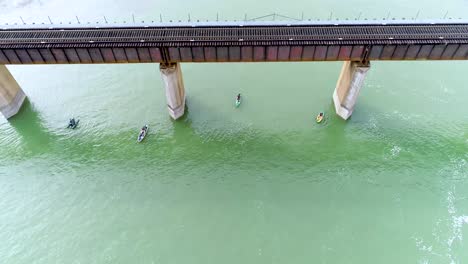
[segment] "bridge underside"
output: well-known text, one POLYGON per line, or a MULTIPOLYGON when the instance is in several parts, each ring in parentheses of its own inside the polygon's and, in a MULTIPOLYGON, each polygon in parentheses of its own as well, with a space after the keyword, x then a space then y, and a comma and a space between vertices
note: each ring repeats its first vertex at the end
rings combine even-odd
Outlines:
POLYGON ((0 64, 55 64, 78 63, 139 63, 152 62, 169 64, 183 62, 251 62, 288 61, 358 61, 365 62, 371 60, 463 60, 468 59, 468 23, 455 23, 447 21, 446 23, 406 24, 365 24, 356 21, 354 25, 350 23, 339 25, 320 24, 253 26, 255 25, 221 26, 216 24, 201 26, 119 27, 97 28, 88 27, 78 28, 10 28, 0 29, 0 64))
POLYGON ((142 45, 135 47, 121 47, 124 45, 115 45, 115 47, 85 47, 21 48, 0 48, 0 64, 77 64, 106 63, 160 63, 169 62, 173 63, 182 62, 265 62, 292 61, 361 61, 365 59, 371 60, 468 60, 468 44, 407 44, 405 45, 324 45, 306 46, 296 45, 290 46, 286 45, 272 46, 251 45, 241 46, 211 46, 177 47, 154 47, 142 45))

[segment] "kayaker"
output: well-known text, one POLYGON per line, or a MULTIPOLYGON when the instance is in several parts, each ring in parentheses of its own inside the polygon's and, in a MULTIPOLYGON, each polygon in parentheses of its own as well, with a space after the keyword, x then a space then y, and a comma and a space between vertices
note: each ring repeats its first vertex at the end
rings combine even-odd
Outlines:
POLYGON ((241 97, 241 96, 240 92, 237 96, 236 100, 239 101, 240 101, 241 97))
POLYGON ((318 116, 317 114, 316 121, 317 123, 321 123, 324 117, 324 113, 322 112, 320 112, 318 116))
POLYGON ((74 118, 70 119, 69 123, 69 127, 71 127, 75 126, 76 122, 74 118))

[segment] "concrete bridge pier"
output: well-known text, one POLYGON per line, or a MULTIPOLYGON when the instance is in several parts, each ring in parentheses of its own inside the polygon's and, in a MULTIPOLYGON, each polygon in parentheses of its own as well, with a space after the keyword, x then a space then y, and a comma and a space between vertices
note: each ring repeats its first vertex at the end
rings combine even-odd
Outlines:
POLYGON ((4 116, 4 117, 8 119, 18 113, 26 97, 25 93, 23 91, 18 84, 10 72, 5 65, 0 65, 0 111, 4 116))
POLYGON ((185 107, 185 91, 184 86, 180 64, 178 63, 165 64, 161 63, 160 68, 161 75, 165 86, 166 95, 168 110, 171 117, 175 120, 179 118, 184 115, 185 107))
POLYGON ((361 88, 363 85, 365 78, 370 67, 370 63, 364 64, 360 62, 350 61, 345 61, 342 68, 333 96, 334 105, 335 105, 336 114, 345 120, 347 120, 352 114, 358 96, 361 88))

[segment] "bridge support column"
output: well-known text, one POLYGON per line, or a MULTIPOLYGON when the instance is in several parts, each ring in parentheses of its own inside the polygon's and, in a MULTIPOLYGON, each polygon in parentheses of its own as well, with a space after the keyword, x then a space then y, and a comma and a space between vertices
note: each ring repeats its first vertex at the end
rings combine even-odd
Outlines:
POLYGON ((21 107, 26 97, 25 94, 16 81, 5 65, 0 65, 0 111, 7 119, 17 114, 21 107))
POLYGON ((185 92, 180 64, 178 63, 173 63, 168 65, 160 63, 160 70, 161 74, 165 87, 166 95, 168 110, 171 117, 175 120, 179 118, 184 115, 185 107, 185 92))
POLYGON ((335 105, 336 114, 345 120, 347 120, 351 115, 354 109, 355 104, 361 88, 363 84, 368 71, 370 68, 370 64, 364 64, 357 62, 345 61, 342 68, 333 96, 334 105, 335 105))

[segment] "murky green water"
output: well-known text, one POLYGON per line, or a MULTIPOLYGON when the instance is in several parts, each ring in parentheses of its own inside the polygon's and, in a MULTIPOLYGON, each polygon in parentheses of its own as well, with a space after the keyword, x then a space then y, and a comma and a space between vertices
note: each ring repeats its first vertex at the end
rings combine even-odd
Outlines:
MULTIPOLYGON (((189 111, 184 119, 174 123, 167 115, 164 93, 157 65, 148 64, 118 65, 28 66, 8 67, 30 98, 21 113, 10 121, 0 119, 0 263, 466 263, 468 258, 468 97, 468 62, 374 62, 352 118, 346 123, 334 115, 331 97, 342 63, 182 64, 189 111), (145 123, 150 123, 150 133, 143 144, 135 144, 138 129, 145 123), (70 116, 81 119, 79 130, 64 129, 70 116), (327 118, 325 124, 315 125, 314 118, 318 111, 326 111, 327 118), (233 105, 237 92, 244 94, 243 104, 236 110, 233 105)), ((76 13, 83 21, 103 18, 126 20, 133 13, 147 20, 162 14, 185 17, 187 13, 207 17, 219 13, 227 16, 262 15, 274 12, 295 16, 304 11, 306 16, 358 16, 360 11, 380 17, 391 14, 410 17, 420 11, 420 17, 442 17, 448 9, 450 16, 461 16, 468 11, 468 2, 452 0, 444 2, 434 1, 412 3, 401 0, 377 3, 373 1, 240 1, 172 1, 132 3, 128 1, 89 1, 76 3, 53 1, 5 1, 0 1, 1 21, 18 20, 20 15, 27 21, 61 17, 73 19, 76 13)))

